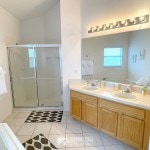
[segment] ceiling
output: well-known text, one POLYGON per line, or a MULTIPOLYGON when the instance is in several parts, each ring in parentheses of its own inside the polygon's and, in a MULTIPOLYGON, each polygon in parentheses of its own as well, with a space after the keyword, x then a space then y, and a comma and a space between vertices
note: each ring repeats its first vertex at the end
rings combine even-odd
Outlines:
POLYGON ((46 12, 47 11, 57 3, 60 1, 58 0, 0 0, 0 6, 2 7, 19 19, 22 20, 23 20, 35 17, 40 15, 46 12))

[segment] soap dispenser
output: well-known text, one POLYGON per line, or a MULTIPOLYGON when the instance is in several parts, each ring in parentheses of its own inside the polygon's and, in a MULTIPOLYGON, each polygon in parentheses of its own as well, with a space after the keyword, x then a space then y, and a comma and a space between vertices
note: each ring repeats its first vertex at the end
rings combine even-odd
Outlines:
POLYGON ((142 95, 146 95, 147 89, 147 82, 142 89, 142 95))
POLYGON ((119 89, 120 91, 120 85, 121 87, 120 83, 115 83, 114 88, 114 90, 118 91, 119 89))

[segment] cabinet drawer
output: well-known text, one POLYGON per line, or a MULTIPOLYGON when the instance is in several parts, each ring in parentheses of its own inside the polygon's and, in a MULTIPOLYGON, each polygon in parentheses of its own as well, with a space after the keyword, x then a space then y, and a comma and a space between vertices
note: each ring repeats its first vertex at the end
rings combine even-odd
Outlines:
POLYGON ((143 119, 145 118, 145 112, 146 114, 145 110, 138 108, 132 107, 127 105, 114 102, 108 101, 109 100, 104 100, 99 98, 98 101, 98 106, 101 107, 106 107, 110 109, 114 110, 127 115, 132 116, 136 118, 143 119))
POLYGON ((74 91, 70 91, 71 98, 72 97, 76 98, 80 100, 83 99, 81 98, 82 96, 81 97, 82 94, 78 92, 74 91))
POLYGON ((94 97, 89 95, 81 94, 82 101, 85 102, 96 105, 98 104, 98 100, 97 97, 94 97))
POLYGON ((73 97, 83 101, 83 102, 87 102, 88 103, 97 105, 98 104, 98 100, 97 97, 92 96, 80 93, 75 91, 71 91, 71 97, 73 97))

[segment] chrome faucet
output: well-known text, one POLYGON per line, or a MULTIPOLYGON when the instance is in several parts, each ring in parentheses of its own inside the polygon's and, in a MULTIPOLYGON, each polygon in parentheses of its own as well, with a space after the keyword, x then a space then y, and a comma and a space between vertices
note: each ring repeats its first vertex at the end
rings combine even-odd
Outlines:
POLYGON ((122 93, 132 93, 131 89, 131 85, 130 85, 126 87, 126 90, 122 90, 122 93))

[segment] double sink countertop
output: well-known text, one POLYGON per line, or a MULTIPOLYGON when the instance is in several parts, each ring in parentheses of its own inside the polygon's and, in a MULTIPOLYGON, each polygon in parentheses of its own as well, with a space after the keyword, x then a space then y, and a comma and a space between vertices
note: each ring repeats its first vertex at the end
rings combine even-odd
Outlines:
POLYGON ((106 100, 112 101, 133 106, 140 108, 147 109, 145 110, 150 110, 150 95, 143 95, 140 93, 133 93, 139 98, 135 99, 130 99, 122 98, 114 96, 113 92, 117 92, 112 88, 107 87, 103 88, 99 87, 95 90, 88 90, 83 88, 84 85, 82 80, 74 79, 70 80, 69 81, 69 86, 70 90, 76 91, 81 93, 93 96, 100 98, 102 98, 106 100))

